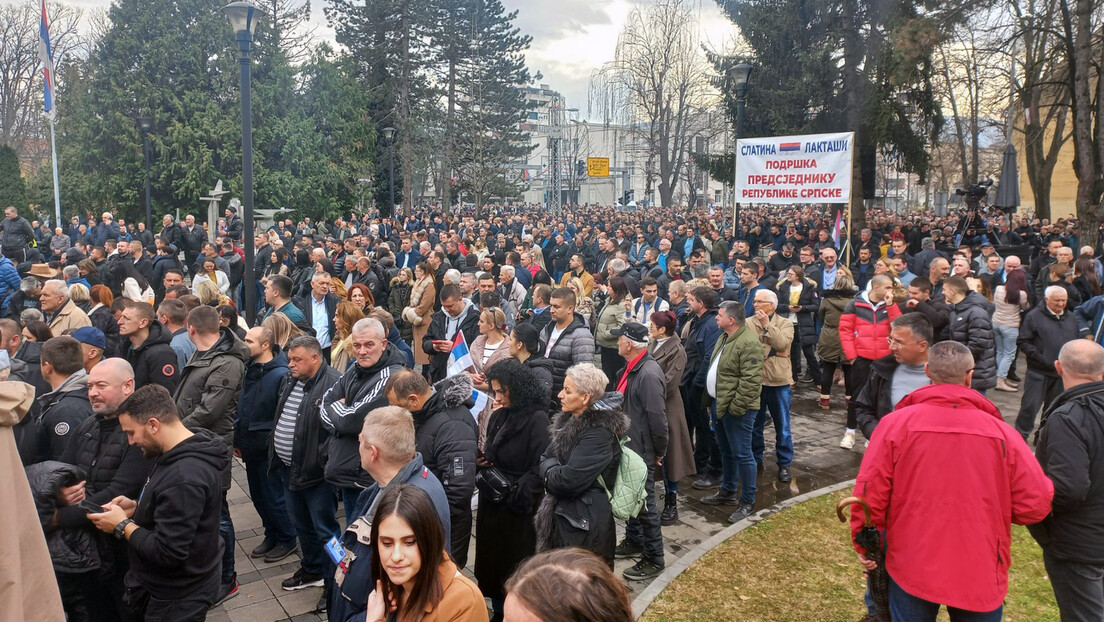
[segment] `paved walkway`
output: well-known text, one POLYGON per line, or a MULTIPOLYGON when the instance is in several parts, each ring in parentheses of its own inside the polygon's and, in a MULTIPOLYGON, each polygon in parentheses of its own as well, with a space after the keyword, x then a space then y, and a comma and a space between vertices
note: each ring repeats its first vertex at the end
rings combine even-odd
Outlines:
MULTIPOLYGON (((771 459, 773 452, 773 435, 771 429, 767 430, 765 471, 758 478, 757 510, 784 500, 855 477, 862 457, 863 443, 859 439, 854 450, 848 451, 838 447, 845 421, 842 388, 836 388, 830 412, 819 408, 816 401, 820 393, 811 385, 801 384, 794 392, 791 428, 795 441, 795 458, 792 468, 793 480, 786 485, 777 480, 777 468, 771 459)), ((239 595, 211 612, 207 619, 212 622, 314 622, 326 619, 312 613, 321 593, 321 588, 309 588, 294 592, 283 591, 279 583, 298 569, 298 556, 291 556, 279 564, 266 564, 261 560, 251 560, 247 553, 262 540, 261 522, 248 497, 244 467, 236 461, 229 501, 238 538, 236 564, 240 587, 239 595)), ((729 525, 727 518, 733 508, 706 506, 699 500, 712 492, 692 490, 691 477, 681 484, 679 524, 663 528, 666 558, 668 564, 729 525)), ((1021 394, 990 391, 989 396, 1000 407, 1006 421, 1010 423, 1015 419, 1021 394)), ((628 582, 632 599, 645 589, 649 582, 628 582)), ((631 566, 636 560, 617 560, 617 573, 631 566)), ((474 535, 467 574, 474 561, 474 535)))

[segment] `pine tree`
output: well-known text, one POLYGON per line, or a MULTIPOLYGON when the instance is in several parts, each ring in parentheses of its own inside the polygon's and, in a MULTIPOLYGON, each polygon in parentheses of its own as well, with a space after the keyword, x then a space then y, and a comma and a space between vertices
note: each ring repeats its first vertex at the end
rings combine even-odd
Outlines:
POLYGON ((25 182, 22 177, 18 155, 14 149, 7 145, 0 145, 0 209, 10 206, 15 206, 23 216, 29 215, 25 182))
POLYGON ((517 16, 517 10, 507 14, 500 0, 468 0, 466 10, 469 46, 467 55, 458 64, 457 79, 458 89, 456 119, 454 161, 460 187, 473 193, 477 216, 493 187, 503 188, 501 182, 509 167, 528 154, 532 148, 527 134, 519 129, 526 118, 528 109, 525 98, 520 88, 532 81, 523 57, 532 39, 511 24, 517 16))

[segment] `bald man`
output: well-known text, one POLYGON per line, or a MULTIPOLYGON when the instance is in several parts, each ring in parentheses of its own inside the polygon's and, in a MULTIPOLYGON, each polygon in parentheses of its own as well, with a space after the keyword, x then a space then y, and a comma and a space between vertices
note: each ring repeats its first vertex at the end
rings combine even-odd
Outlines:
MULTIPOLYGON (((118 406, 134 392, 134 370, 126 360, 119 358, 107 358, 98 363, 88 375, 88 395, 94 415, 86 419, 77 426, 60 461, 77 466, 88 474, 88 479, 61 490, 61 506, 54 518, 58 529, 85 530, 91 534, 95 529, 78 503, 84 498, 97 505, 105 504, 119 496, 138 498, 154 464, 144 457, 139 447, 130 445, 116 415, 118 406)), ((91 619, 111 619, 116 611, 121 619, 129 619, 123 606, 123 578, 128 568, 126 549, 123 542, 115 551, 114 564, 82 573, 57 573, 64 605, 70 620, 91 619)), ((110 548, 119 543, 113 540, 104 540, 110 548)), ((88 558, 89 568, 96 560, 88 558)))
POLYGON ((1062 380, 1064 391, 1044 414, 1038 435, 1036 456, 1044 471, 1054 484, 1053 508, 1049 520, 1028 528, 1044 551, 1044 561, 1063 620, 1104 620, 1104 501, 1104 347, 1086 338, 1067 342, 1061 349, 1055 367, 1062 380))

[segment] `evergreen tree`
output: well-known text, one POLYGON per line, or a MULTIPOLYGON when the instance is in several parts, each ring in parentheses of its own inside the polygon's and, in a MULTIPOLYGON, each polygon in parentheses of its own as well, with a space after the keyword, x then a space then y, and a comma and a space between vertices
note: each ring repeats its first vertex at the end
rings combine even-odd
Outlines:
POLYGON ((17 153, 10 145, 0 145, 0 210, 9 206, 15 206, 26 217, 29 213, 27 199, 26 186, 21 174, 19 159, 17 153))
POLYGON ((529 153, 531 146, 527 133, 518 129, 527 117, 528 106, 520 88, 531 81, 525 62, 524 54, 532 39, 511 24, 518 12, 506 13, 500 0, 469 0, 467 15, 470 19, 469 53, 458 66, 457 124, 454 131, 456 149, 453 154, 460 188, 472 192, 478 214, 492 187, 501 187, 508 168, 529 153))

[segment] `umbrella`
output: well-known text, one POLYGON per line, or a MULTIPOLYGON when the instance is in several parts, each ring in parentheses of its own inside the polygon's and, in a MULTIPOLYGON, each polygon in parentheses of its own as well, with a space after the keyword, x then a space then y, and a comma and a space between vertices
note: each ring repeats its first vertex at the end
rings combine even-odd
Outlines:
POLYGON ((1020 205, 1020 199, 1017 157, 1015 147, 1010 143, 1005 147, 997 192, 993 205, 1007 211, 1013 210, 1020 205))
POLYGON ((854 504, 861 504, 864 515, 864 525, 854 537, 854 541, 865 550, 867 559, 877 563, 877 568, 868 572, 870 592, 875 604, 877 614, 879 622, 892 622, 889 606, 889 575, 885 568, 885 541, 884 534, 877 529, 872 522, 869 505, 862 497, 851 496, 844 499, 839 502, 836 509, 837 515, 842 522, 848 522, 843 509, 854 504))

